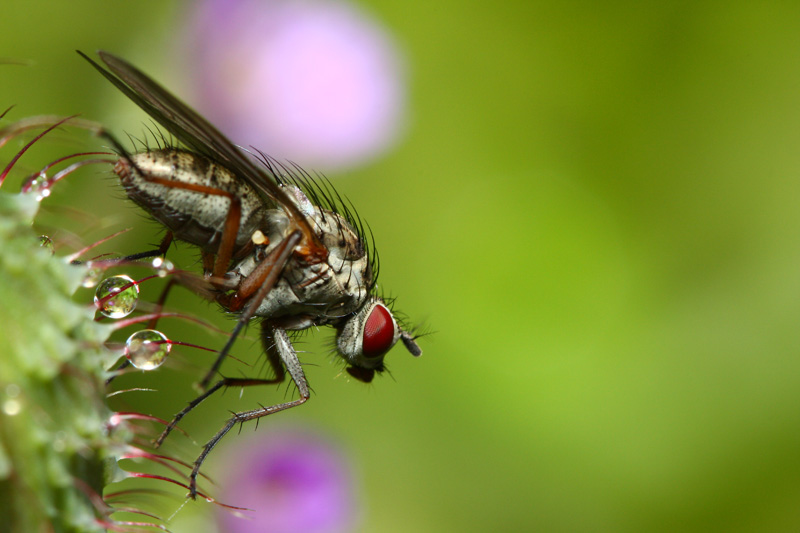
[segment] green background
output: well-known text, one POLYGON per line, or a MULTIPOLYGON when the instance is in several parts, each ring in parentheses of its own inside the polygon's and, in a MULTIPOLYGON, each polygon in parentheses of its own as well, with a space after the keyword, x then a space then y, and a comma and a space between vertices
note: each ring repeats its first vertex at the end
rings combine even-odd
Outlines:
MULTIPOLYGON (((397 348, 388 358, 393 375, 366 387, 343 378, 324 354, 325 331, 311 335, 303 347, 314 394, 309 404, 261 424, 259 431, 295 425, 317 425, 345 447, 361 482, 362 531, 797 531, 800 521, 800 134, 800 4, 736 2, 484 2, 372 0, 361 3, 393 32, 408 58, 411 114, 406 138, 395 151, 370 166, 337 178, 337 188, 351 198, 376 235, 382 262, 381 287, 399 297, 398 308, 436 332, 420 341, 425 353, 417 360, 397 348)), ((44 2, 5 0, 0 5, 0 56, 34 61, 30 66, 0 65, 0 109, 16 103, 11 118, 47 113, 80 114, 137 133, 147 119, 73 53, 101 48, 117 52, 183 95, 186 90, 172 67, 170 32, 180 23, 189 3, 84 1, 44 2)), ((157 227, 120 199, 123 193, 98 169, 62 184, 51 200, 104 218, 108 225, 79 236, 89 242, 108 234, 108 227, 136 226, 111 248, 129 253, 157 240, 157 227)), ((159 394, 128 395, 130 404, 166 418, 187 400, 210 356, 185 350, 167 368, 147 376, 125 376, 124 386, 157 386, 159 394)), ((196 440, 205 440, 231 411, 283 399, 285 389, 228 393, 185 422, 196 440)), ((207 528, 212 505, 188 504, 168 527, 175 532, 207 528)), ((216 347, 222 337, 172 322, 171 338, 216 347)), ((184 292, 174 300, 227 329, 229 325, 217 312, 184 292)), ((254 361, 258 343, 242 341, 236 355, 254 361)), ((225 461, 221 450, 206 463, 211 473, 225 461)))

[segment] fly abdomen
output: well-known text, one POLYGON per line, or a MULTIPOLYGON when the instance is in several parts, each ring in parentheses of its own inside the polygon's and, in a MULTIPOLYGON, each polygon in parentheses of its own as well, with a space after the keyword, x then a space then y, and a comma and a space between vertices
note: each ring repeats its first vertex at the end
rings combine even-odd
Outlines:
POLYGON ((228 170, 195 153, 172 149, 163 149, 140 153, 119 159, 114 168, 128 197, 139 205, 170 230, 176 238, 201 247, 204 251, 216 253, 233 198, 240 200, 241 214, 235 249, 239 249, 250 241, 253 232, 261 226, 264 220, 266 207, 260 197, 251 187, 228 170))

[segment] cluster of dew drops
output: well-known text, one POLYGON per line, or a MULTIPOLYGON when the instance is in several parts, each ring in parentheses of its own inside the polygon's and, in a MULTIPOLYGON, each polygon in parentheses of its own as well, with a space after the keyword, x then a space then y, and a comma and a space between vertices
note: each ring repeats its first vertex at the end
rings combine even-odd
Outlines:
MULTIPOLYGON (((98 282, 103 273, 102 269, 94 268, 88 263, 89 271, 83 283, 83 287, 90 288, 96 285, 94 303, 99 313, 108 318, 116 320, 126 317, 134 311, 139 299, 139 282, 124 274, 110 276, 98 282)), ((171 341, 160 331, 153 329, 142 329, 130 335, 125 344, 124 354, 132 366, 140 370, 152 370, 161 366, 165 361, 172 347, 171 341)), ((171 262, 158 257, 153 260, 151 264, 158 277, 165 277, 174 268, 171 262)))
MULTIPOLYGON (((105 317, 116 320, 126 317, 135 310, 139 297, 139 283, 144 280, 136 281, 124 274, 111 276, 101 280, 105 268, 93 266, 91 260, 83 264, 89 269, 83 283, 84 288, 96 287, 94 303, 99 313, 105 317)), ((172 343, 163 333, 154 329, 144 329, 134 333, 126 340, 124 353, 131 365, 140 370, 152 370, 161 366, 165 361, 171 349, 172 343)), ((48 197, 54 184, 84 165, 109 161, 88 159, 73 164, 50 176, 46 172, 56 164, 78 156, 97 155, 109 155, 104 152, 88 152, 60 159, 27 177, 22 183, 20 192, 24 194, 32 194, 38 202, 48 197)), ((149 265, 156 273, 154 277, 166 277, 174 268, 172 263, 158 256, 149 265)), ((0 185, 19 157, 34 143, 54 128, 68 121, 68 117, 54 124, 28 144, 6 168, 0 176, 0 185)), ((40 246, 54 255, 54 244, 49 236, 41 235, 39 239, 40 246)), ((16 134, 12 133, 5 138, 0 138, 0 146, 16 134)), ((0 112, 0 119, 6 114, 0 112)))
MULTIPOLYGON (((105 317, 116 320, 126 317, 135 310, 139 299, 139 282, 124 274, 114 275, 101 280, 105 269, 92 266, 92 261, 87 261, 88 272, 82 284, 86 288, 96 287, 94 298, 94 303, 99 313, 105 317)), ((130 335, 125 344, 124 354, 131 365, 140 370, 153 370, 164 364, 172 346, 171 341, 160 331, 153 329, 142 329, 130 335)), ((42 171, 29 177, 21 187, 21 192, 33 194, 38 202, 49 196, 51 186, 60 178, 48 178, 42 171)), ((174 268, 172 263, 158 256, 149 264, 159 277, 166 277, 174 268)), ((54 243, 48 235, 41 235, 38 240, 41 247, 54 254, 54 243)))

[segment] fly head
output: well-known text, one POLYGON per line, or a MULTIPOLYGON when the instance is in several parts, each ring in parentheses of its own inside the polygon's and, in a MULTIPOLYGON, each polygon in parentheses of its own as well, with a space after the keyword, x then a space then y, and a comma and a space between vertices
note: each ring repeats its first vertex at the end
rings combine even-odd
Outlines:
POLYGON ((370 298, 361 308, 337 325, 337 334, 336 345, 340 354, 348 363, 347 372, 360 381, 367 383, 371 382, 375 373, 384 371, 384 355, 400 340, 412 355, 419 356, 422 352, 411 333, 405 330, 399 325, 390 308, 379 298, 370 298))

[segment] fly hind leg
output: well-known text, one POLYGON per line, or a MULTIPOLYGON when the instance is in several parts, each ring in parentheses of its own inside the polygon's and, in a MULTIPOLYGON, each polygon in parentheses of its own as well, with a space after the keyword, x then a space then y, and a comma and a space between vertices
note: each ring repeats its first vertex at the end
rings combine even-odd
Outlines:
POLYGON ((201 453, 195 461, 193 469, 190 475, 190 498, 195 499, 197 492, 196 480, 202 465, 209 454, 219 441, 238 423, 242 423, 253 420, 298 406, 306 402, 310 397, 310 390, 299 360, 289 337, 285 330, 271 325, 265 321, 262 326, 262 339, 271 363, 279 360, 289 373, 299 392, 300 397, 294 400, 267 407, 235 413, 218 432, 205 444, 201 453))
MULTIPOLYGON (((274 376, 273 378, 267 379, 229 378, 224 377, 202 394, 192 401, 182 410, 176 414, 161 434, 154 442, 154 447, 159 448, 167 437, 180 421, 185 416, 214 393, 221 389, 231 387, 244 387, 262 385, 278 384, 285 380, 285 370, 280 356, 273 350, 266 350, 267 357, 274 376)), ((265 346, 270 342, 265 336, 262 341, 265 346)), ((263 334, 267 335, 266 330, 263 330, 263 334)))
POLYGON ((201 453, 196 460, 190 478, 190 496, 194 499, 197 493, 196 480, 203 463, 216 444, 238 423, 242 423, 304 404, 310 398, 310 390, 299 360, 286 331, 267 322, 262 322, 262 342, 275 377, 269 379, 223 378, 194 400, 177 414, 154 443, 154 447, 159 447, 184 416, 217 391, 231 386, 240 387, 283 383, 287 370, 298 389, 300 397, 294 400, 254 410, 235 413, 217 433, 205 444, 201 453))

